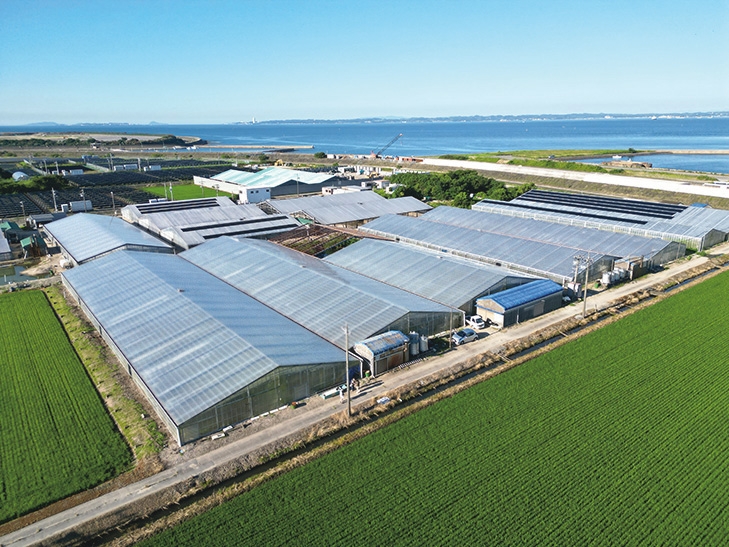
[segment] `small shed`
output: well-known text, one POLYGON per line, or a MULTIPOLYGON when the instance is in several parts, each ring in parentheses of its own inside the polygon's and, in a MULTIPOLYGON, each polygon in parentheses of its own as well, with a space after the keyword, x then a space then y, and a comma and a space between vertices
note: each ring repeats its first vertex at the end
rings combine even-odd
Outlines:
POLYGON ((550 280, 541 279, 485 297, 478 299, 476 305, 477 312, 484 320, 488 319, 499 327, 504 327, 534 318, 557 309, 561 306, 562 298, 562 286, 550 280))
POLYGON ((395 367, 400 365, 408 360, 408 354, 410 338, 401 332, 392 330, 369 338, 355 344, 353 348, 355 353, 366 361, 373 376, 383 373, 395 367))

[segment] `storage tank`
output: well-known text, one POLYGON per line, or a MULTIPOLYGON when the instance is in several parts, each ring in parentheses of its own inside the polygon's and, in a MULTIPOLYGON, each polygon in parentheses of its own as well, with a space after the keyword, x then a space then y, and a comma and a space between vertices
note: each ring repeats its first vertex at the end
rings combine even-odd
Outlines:
POLYGON ((612 277, 611 272, 603 272, 601 279, 601 284, 606 286, 610 285, 612 281, 612 277))
POLYGON ((412 332, 408 334, 410 341, 409 346, 410 356, 416 356, 419 354, 420 340, 420 335, 416 332, 412 332))
POLYGON ((421 353, 427 352, 429 348, 428 347, 428 337, 425 335, 421 335, 420 338, 420 345, 419 349, 421 353))

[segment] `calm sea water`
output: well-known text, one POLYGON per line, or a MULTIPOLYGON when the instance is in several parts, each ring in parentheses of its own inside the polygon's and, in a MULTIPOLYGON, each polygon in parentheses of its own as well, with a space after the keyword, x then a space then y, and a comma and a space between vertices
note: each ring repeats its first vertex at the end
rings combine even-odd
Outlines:
MULTIPOLYGON (((318 151, 333 153, 366 154, 378 150, 399 134, 404 135, 385 152, 391 155, 436 155, 454 153, 546 149, 705 149, 729 151, 729 117, 701 118, 643 118, 617 119, 462 122, 407 122, 365 123, 361 122, 333 123, 316 123, 201 125, 107 125, 0 127, 0 131, 88 131, 171 134, 197 136, 219 146, 252 144, 279 147, 314 146, 313 150, 302 150, 311 153, 318 151)), ((729 173, 729 156, 703 156, 694 159, 701 163, 711 158, 711 170, 729 173)), ((653 165, 663 166, 657 159, 653 165)))

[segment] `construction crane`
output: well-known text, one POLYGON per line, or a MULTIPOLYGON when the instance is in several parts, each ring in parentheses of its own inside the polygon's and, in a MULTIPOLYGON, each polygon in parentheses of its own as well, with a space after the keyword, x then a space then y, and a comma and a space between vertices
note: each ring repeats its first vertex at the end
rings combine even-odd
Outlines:
POLYGON ((381 157, 381 154, 385 151, 403 136, 402 132, 396 136, 389 142, 386 145, 376 152, 372 152, 371 155, 372 157, 377 158, 381 157))

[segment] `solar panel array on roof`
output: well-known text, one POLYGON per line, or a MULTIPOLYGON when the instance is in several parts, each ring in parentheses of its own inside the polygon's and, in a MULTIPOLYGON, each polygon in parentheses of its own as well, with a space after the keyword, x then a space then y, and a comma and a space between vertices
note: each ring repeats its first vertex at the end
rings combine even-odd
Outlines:
POLYGON ((267 204, 278 212, 293 215, 297 213, 303 213, 316 222, 326 225, 343 224, 367 220, 387 214, 400 214, 424 212, 430 210, 430 206, 410 196, 399 198, 387 199, 372 191, 363 191, 312 196, 279 200, 267 200, 267 204))
POLYGON ((701 250, 726 240, 729 230, 729 211, 708 208, 701 208, 642 201, 566 194, 539 191, 533 194, 529 192, 510 202, 499 202, 485 199, 473 206, 473 210, 523 218, 528 218, 555 223, 587 227, 645 237, 656 238, 682 243, 694 249, 701 250))
POLYGON ((250 237, 262 237, 287 231, 297 227, 301 224, 294 219, 285 215, 269 215, 254 205, 237 205, 227 198, 227 197, 171 202, 186 205, 175 208, 149 208, 144 204, 127 206, 122 211, 122 216, 129 221, 137 224, 182 248, 187 249, 211 239, 224 235, 250 237))
POLYGON ((134 248, 153 252, 172 253, 174 249, 166 243, 130 224, 120 219, 115 217, 84 213, 78 213, 71 216, 46 224, 43 229, 52 236, 77 265, 102 255, 116 250, 134 248))
POLYGON ((340 349, 178 256, 126 251, 120 251, 63 273, 64 281, 79 298, 123 357, 133 368, 172 422, 171 427, 178 427, 280 367, 299 367, 329 363, 337 370, 343 370, 344 354, 340 349))
POLYGON ((184 252, 181 256, 342 348, 345 342, 343 325, 348 324, 350 332, 350 344, 388 330, 416 331, 422 334, 432 335, 448 330, 453 311, 446 306, 366 277, 302 253, 261 240, 237 240, 224 236, 184 252))
POLYGON ((138 204, 132 206, 141 214, 159 213, 192 209, 198 209, 210 207, 221 207, 220 199, 225 199, 231 201, 227 198, 203 198, 199 199, 174 201, 166 201, 138 204))
POLYGON ((574 194, 536 190, 531 190, 518 197, 516 201, 523 201, 556 204, 616 213, 628 213, 640 216, 666 219, 670 218, 686 209, 686 206, 647 201, 580 194, 574 194))
MULTIPOLYGON (((519 219, 482 211, 461 209, 450 207, 438 207, 422 217, 430 221, 468 228, 480 231, 540 242, 571 247, 577 251, 611 256, 615 258, 638 257, 660 264, 667 261, 660 257, 675 245, 657 238, 650 239, 621 233, 609 232, 576 226, 561 225, 532 219, 519 219)), ((677 258, 676 252, 670 250, 667 257, 672 260, 677 258)))
POLYGON ((531 281, 533 278, 491 265, 468 260, 442 253, 435 252, 409 245, 372 239, 363 239, 323 259, 329 262, 408 291, 462 310, 469 314, 473 312, 474 301, 477 297, 531 281))

